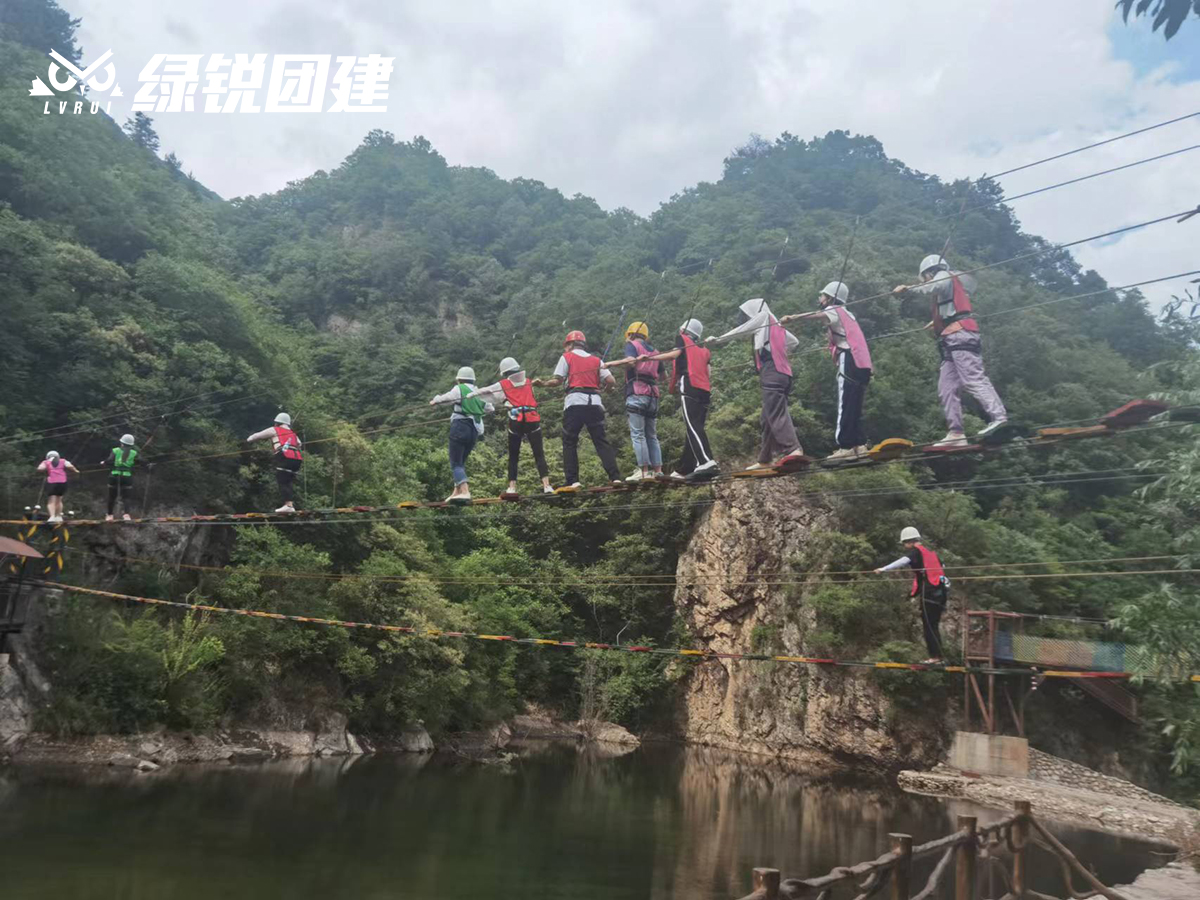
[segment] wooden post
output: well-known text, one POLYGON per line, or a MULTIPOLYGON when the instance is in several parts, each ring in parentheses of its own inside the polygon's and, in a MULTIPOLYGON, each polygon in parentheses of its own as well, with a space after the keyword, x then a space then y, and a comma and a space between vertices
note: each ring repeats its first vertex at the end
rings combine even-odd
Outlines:
POLYGON ((759 894, 765 900, 778 900, 781 876, 779 870, 767 868, 754 868, 753 873, 753 883, 754 893, 759 894))
POLYGON ((976 842, 977 820, 974 816, 959 815, 957 819, 958 831, 966 830, 970 840, 956 845, 956 879, 955 900, 976 900, 976 842))
POLYGON ((1017 900, 1024 900, 1027 885, 1026 856, 1025 850, 1030 838, 1030 829, 1028 818, 1031 814, 1031 803, 1027 801, 1014 801, 1014 810, 1023 817, 1013 824, 1012 834, 1014 850, 1013 873, 1013 894, 1017 900))
POLYGON ((892 850, 898 857, 892 867, 891 889, 891 900, 909 900, 910 896, 911 867, 912 863, 912 836, 905 834, 891 832, 892 850))

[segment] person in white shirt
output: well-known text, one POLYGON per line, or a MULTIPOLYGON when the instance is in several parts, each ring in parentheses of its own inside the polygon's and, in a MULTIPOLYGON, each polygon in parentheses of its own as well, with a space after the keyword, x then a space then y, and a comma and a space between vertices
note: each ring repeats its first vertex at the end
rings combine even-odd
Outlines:
POLYGON ((793 380, 788 354, 799 344, 798 339, 782 327, 762 298, 755 298, 742 304, 739 311, 741 324, 722 335, 708 338, 705 343, 723 343, 736 338, 753 337, 754 361, 759 374, 762 397, 761 427, 762 441, 757 463, 748 468, 756 469, 776 464, 782 465, 804 456, 788 407, 793 380))
POLYGON ((466 460, 484 431, 483 415, 494 411, 494 404, 477 396, 473 367, 463 366, 457 372, 456 385, 448 391, 431 399, 430 405, 454 402, 450 426, 448 454, 455 484, 453 492, 446 499, 446 503, 459 504, 471 503, 471 497, 465 465, 466 460))
POLYGON ((615 386, 615 380, 598 356, 589 353, 586 348, 586 338, 582 330, 569 332, 564 341, 564 351, 554 371, 554 377, 547 380, 533 379, 531 385, 552 387, 565 383, 567 388, 564 404, 562 432, 565 484, 565 490, 578 490, 581 486, 579 479, 578 440, 581 430, 586 427, 602 464, 610 480, 615 484, 623 484, 616 462, 615 452, 607 438, 605 430, 605 412, 599 393, 615 386))
POLYGON ((508 436, 508 487, 505 495, 512 497, 518 495, 518 467, 521 445, 527 440, 531 448, 541 480, 543 493, 553 493, 544 451, 541 417, 537 409, 538 404, 530 382, 520 364, 513 357, 506 357, 500 362, 499 371, 502 377, 500 381, 477 390, 468 395, 468 399, 477 397, 494 404, 504 403, 508 408, 507 432, 508 436))
POLYGON ((273 426, 248 436, 247 443, 270 438, 272 442, 276 472, 276 481, 281 493, 282 505, 274 511, 280 513, 294 513, 294 483, 303 461, 302 442, 292 429, 292 419, 288 413, 282 412, 277 415, 273 426))

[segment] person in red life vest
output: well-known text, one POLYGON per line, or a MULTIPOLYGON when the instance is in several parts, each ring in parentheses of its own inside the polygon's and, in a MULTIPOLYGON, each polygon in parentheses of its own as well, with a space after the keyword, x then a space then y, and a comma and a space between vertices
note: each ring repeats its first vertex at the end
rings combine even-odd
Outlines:
POLYGON ((913 286, 899 285, 894 290, 895 295, 910 292, 931 298, 931 320, 926 327, 932 329, 937 339, 940 358, 938 390, 949 431, 934 447, 966 446, 960 393, 966 389, 979 403, 990 422, 975 437, 985 437, 1007 423, 1007 411, 984 368, 979 327, 972 310, 971 298, 977 284, 971 276, 951 270, 941 254, 930 254, 923 259, 919 268, 921 283, 913 286))
POLYGON ((430 406, 449 402, 454 404, 450 422, 448 454, 455 486, 451 494, 446 498, 446 502, 452 504, 468 504, 472 500, 465 466, 466 460, 484 433, 484 415, 495 410, 491 402, 477 396, 475 371, 470 365, 458 368, 456 379, 456 385, 448 391, 431 399, 430 406))
POLYGON ((675 480, 697 481, 713 477, 719 473, 718 464, 713 455, 706 431, 706 422, 711 400, 711 385, 709 371, 711 351, 699 344, 703 334, 703 326, 699 319, 689 318, 679 329, 674 349, 648 357, 655 360, 673 360, 669 390, 679 395, 685 427, 686 444, 682 455, 670 477, 675 480))
POLYGON ((582 487, 579 481, 578 440, 581 430, 586 427, 608 478, 615 484, 622 483, 613 448, 607 439, 605 428, 605 412, 599 392, 615 386, 615 380, 600 358, 587 352, 585 334, 577 330, 568 333, 564 341, 564 351, 554 371, 554 376, 547 380, 532 379, 532 385, 552 387, 565 383, 567 391, 564 401, 562 432, 565 483, 567 488, 576 489, 582 487))
POLYGON ((789 401, 793 378, 788 356, 790 351, 798 345, 798 339, 782 327, 762 298, 755 298, 742 304, 739 311, 740 325, 722 335, 708 338, 706 343, 722 343, 737 337, 753 337, 753 358, 759 375, 763 403, 761 417, 762 443, 757 463, 748 468, 755 469, 777 464, 783 464, 794 458, 803 457, 803 451, 789 411, 789 401))
POLYGON ((940 620, 948 602, 949 583, 936 552, 923 545, 921 536, 916 527, 903 528, 900 538, 905 550, 905 555, 887 565, 874 570, 877 575, 907 566, 914 572, 910 598, 919 598, 920 603, 924 638, 930 658, 924 660, 926 664, 944 663, 944 655, 939 629, 940 620))
POLYGON ((504 403, 508 409, 508 495, 518 494, 518 467, 521 445, 526 439, 530 445, 541 480, 543 493, 553 493, 544 452, 542 425, 532 385, 518 362, 513 357, 507 357, 500 361, 499 371, 501 380, 469 394, 467 399, 478 397, 494 404, 504 403))
POLYGON ((248 436, 247 442, 254 442, 268 438, 272 441, 277 485, 280 491, 282 503, 275 513, 294 513, 294 481, 302 465, 303 457, 301 440, 292 429, 292 419, 285 411, 277 415, 273 426, 248 436))
POLYGON ((872 375, 873 367, 867 342, 854 314, 844 307, 850 297, 847 286, 840 281, 827 284, 818 297, 820 311, 785 317, 780 322, 816 320, 826 324, 828 332, 828 348, 837 370, 837 418, 835 428, 835 441, 839 449, 827 458, 832 461, 864 458, 870 452, 862 422, 862 411, 865 392, 872 375))
POLYGON ((662 362, 650 357, 657 352, 649 342, 647 326, 642 322, 633 322, 627 330, 623 359, 605 364, 610 368, 628 366, 625 384, 625 401, 632 444, 639 469, 625 480, 632 483, 652 479, 662 474, 662 455, 656 429, 660 394, 658 382, 662 372, 662 362))
POLYGON ((79 470, 69 461, 61 458, 59 453, 55 451, 49 451, 44 459, 37 467, 37 471, 46 473, 46 487, 48 495, 47 504, 48 522, 57 524, 63 522, 63 500, 67 487, 67 474, 69 470, 79 475, 79 470))

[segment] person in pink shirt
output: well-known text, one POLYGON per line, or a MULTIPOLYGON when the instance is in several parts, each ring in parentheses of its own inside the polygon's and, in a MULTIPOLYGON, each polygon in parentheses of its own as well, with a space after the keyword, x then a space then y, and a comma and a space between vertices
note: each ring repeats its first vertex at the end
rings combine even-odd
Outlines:
POLYGON ((68 471, 79 474, 79 470, 69 461, 62 459, 59 453, 55 451, 50 451, 38 466, 37 471, 46 473, 46 486, 48 495, 47 508, 50 523, 61 523, 63 519, 63 497, 67 489, 68 471))

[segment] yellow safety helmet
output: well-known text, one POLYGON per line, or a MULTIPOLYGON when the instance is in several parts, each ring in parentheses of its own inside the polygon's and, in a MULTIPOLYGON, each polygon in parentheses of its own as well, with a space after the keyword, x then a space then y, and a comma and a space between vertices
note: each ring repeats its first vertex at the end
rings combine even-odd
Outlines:
POLYGON ((637 336, 643 339, 648 339, 648 330, 647 326, 644 322, 638 321, 630 324, 626 331, 625 336, 627 340, 637 336))

